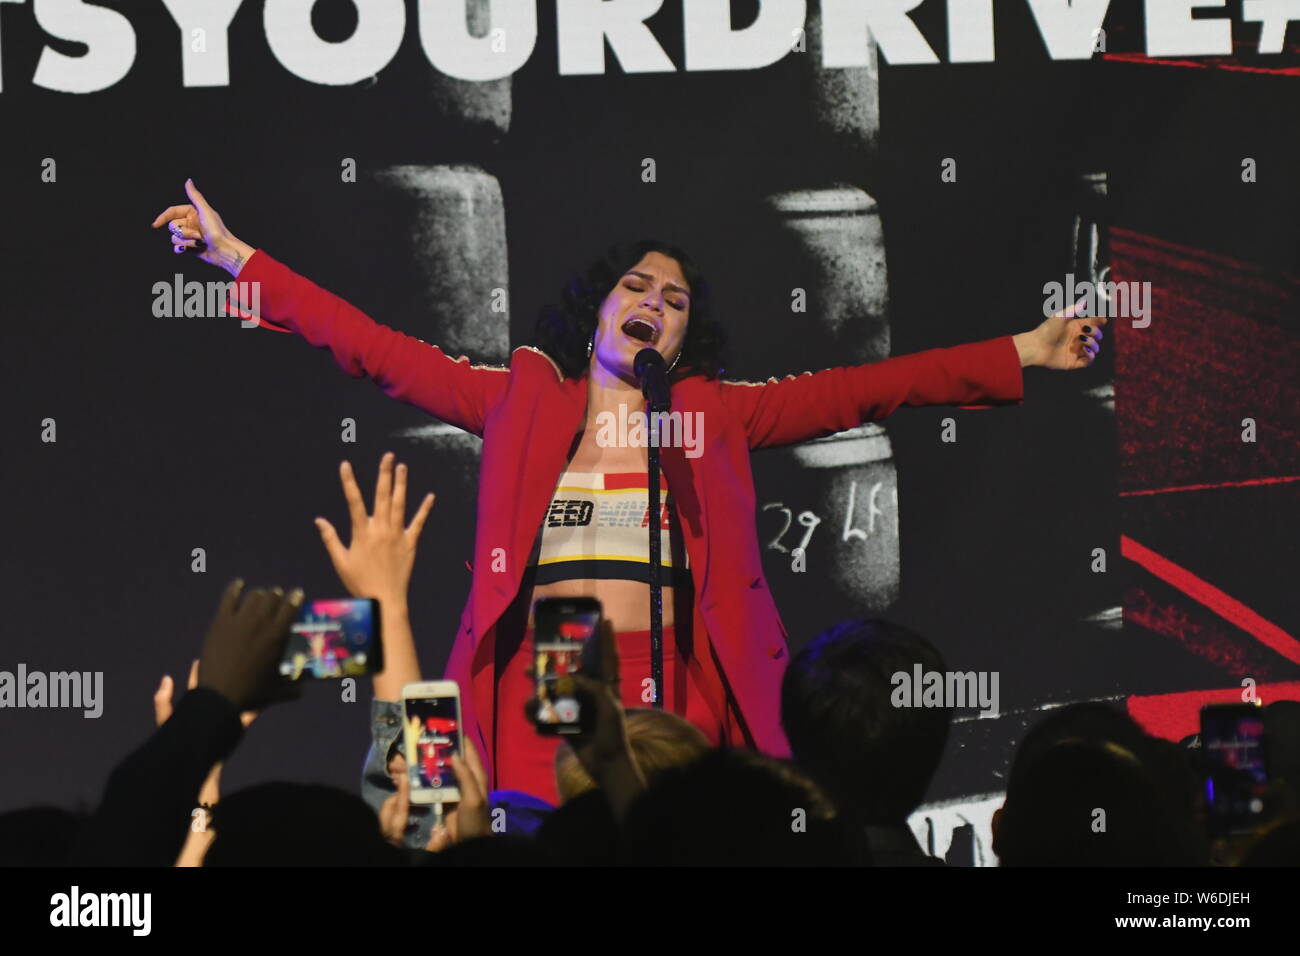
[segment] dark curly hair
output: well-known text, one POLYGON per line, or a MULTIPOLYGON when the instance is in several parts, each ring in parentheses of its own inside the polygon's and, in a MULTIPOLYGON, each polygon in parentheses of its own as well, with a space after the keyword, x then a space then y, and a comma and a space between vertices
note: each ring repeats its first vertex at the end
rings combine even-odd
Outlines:
POLYGON ((715 379, 723 372, 722 351, 725 341, 724 329, 712 318, 711 288, 694 262, 680 247, 652 238, 631 242, 615 243, 581 275, 572 277, 562 290, 560 306, 546 305, 541 309, 536 323, 533 344, 552 358, 567 377, 580 378, 587 369, 589 361, 587 350, 596 329, 601 305, 623 275, 650 252, 658 252, 677 261, 690 288, 690 310, 680 358, 670 377, 672 382, 695 374, 715 379))

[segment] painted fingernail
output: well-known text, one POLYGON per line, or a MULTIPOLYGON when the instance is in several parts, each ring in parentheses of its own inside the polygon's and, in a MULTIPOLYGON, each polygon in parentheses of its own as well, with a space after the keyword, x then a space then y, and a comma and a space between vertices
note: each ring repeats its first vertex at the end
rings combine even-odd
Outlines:
POLYGON ((1088 325, 1084 325, 1082 330, 1086 333, 1091 333, 1092 329, 1092 327, 1088 325))
POLYGON ((1079 338, 1082 341, 1087 341, 1087 336, 1080 333, 1079 338))

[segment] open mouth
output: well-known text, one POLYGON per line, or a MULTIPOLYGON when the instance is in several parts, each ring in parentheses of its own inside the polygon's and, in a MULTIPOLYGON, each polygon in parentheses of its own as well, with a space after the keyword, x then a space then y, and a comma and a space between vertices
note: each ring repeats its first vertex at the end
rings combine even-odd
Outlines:
POLYGON ((639 316, 635 316, 628 319, 622 326, 622 332, 630 337, 647 344, 652 344, 658 336, 658 328, 648 320, 639 316))

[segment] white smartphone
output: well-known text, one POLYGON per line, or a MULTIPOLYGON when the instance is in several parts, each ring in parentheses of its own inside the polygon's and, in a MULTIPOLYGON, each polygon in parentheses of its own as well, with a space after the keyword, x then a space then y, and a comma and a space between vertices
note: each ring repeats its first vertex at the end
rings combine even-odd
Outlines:
POLYGON ((461 755, 461 709, 459 688, 455 681, 432 681, 407 684, 403 687, 404 747, 410 785, 410 800, 412 804, 427 804, 460 802, 460 789, 450 761, 451 755, 461 755))

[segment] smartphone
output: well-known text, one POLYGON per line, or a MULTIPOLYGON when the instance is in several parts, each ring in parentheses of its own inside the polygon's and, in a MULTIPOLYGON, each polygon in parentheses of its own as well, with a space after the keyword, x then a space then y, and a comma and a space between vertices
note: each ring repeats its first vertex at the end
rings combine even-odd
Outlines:
POLYGON ((1208 811, 1212 831, 1217 834, 1249 832, 1264 819, 1266 790, 1268 783, 1267 759, 1262 708, 1249 704, 1206 705, 1201 712, 1201 745, 1208 811))
POLYGON ((370 598, 317 599, 305 603, 292 626, 279 667, 280 674, 290 680, 354 677, 382 670, 382 644, 380 638, 380 610, 378 601, 370 598))
POLYGON ((585 733, 589 728, 589 715, 583 713, 573 675, 582 672, 599 676, 599 646, 598 635, 602 612, 600 602, 593 598, 548 598, 539 600, 534 607, 534 664, 536 701, 535 726, 539 733, 550 735, 585 733))
POLYGON ((460 802, 460 788, 450 761, 451 755, 461 755, 461 709, 459 688, 455 681, 434 681, 408 684, 403 687, 404 746, 410 790, 410 802, 415 804, 460 802))

